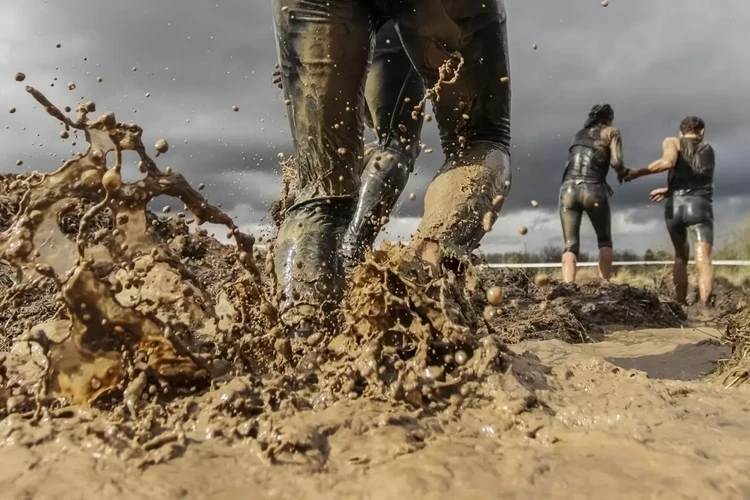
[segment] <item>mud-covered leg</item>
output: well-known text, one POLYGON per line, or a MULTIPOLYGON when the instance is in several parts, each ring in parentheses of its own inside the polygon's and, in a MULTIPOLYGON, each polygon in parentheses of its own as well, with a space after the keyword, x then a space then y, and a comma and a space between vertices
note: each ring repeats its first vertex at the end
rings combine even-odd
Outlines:
POLYGON ((415 106, 424 96, 424 86, 421 78, 411 63, 401 43, 393 21, 389 21, 378 31, 373 59, 368 76, 365 93, 371 120, 371 127, 379 139, 375 148, 367 152, 359 198, 354 217, 346 233, 343 249, 346 258, 352 263, 359 262, 366 250, 371 247, 379 231, 404 189, 419 153, 419 145, 423 119, 414 120, 412 116, 415 106))
POLYGON ((597 237, 598 247, 598 266, 600 277, 604 280, 609 280, 611 275, 613 260, 613 246, 611 228, 611 212, 608 193, 605 185, 590 185, 586 187, 588 200, 586 200, 587 212, 592 225, 597 237))
POLYGON ((501 1, 463 2, 444 0, 416 0, 397 14, 399 33, 411 59, 422 75, 429 90, 439 81, 439 67, 450 61, 454 69, 464 60, 456 82, 442 87, 433 102, 446 161, 435 177, 426 194, 424 216, 412 243, 427 261, 436 265, 445 253, 466 254, 475 249, 486 232, 484 221, 488 218, 492 223, 510 189, 511 176, 509 147, 510 135, 510 91, 505 9, 501 1))
POLYGON ((675 261, 673 267, 673 278, 677 301, 681 304, 686 304, 686 300, 688 284, 687 266, 689 259, 690 249, 686 226, 682 223, 680 214, 675 213, 675 209, 674 198, 672 197, 667 200, 665 207, 665 218, 667 229, 675 251, 675 261))
POLYGON ((341 0, 274 0, 274 19, 283 89, 290 103, 288 113, 294 142, 297 182, 294 205, 288 209, 279 231, 274 251, 274 262, 278 280, 282 320, 296 336, 309 334, 321 317, 327 317, 338 305, 344 288, 343 267, 338 249, 344 232, 350 220, 359 185, 360 164, 363 151, 363 92, 371 48, 371 31, 369 14, 360 2, 341 0))
POLYGON ((580 248, 580 229, 583 211, 580 203, 578 201, 577 192, 581 187, 568 183, 561 185, 559 201, 559 212, 565 245, 562 256, 562 270, 563 278, 566 283, 570 283, 575 282, 577 267, 577 260, 580 248))

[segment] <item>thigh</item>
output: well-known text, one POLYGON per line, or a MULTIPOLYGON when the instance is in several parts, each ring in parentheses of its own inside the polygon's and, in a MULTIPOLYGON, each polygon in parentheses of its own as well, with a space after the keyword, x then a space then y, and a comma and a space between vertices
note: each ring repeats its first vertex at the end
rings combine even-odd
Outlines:
POLYGON ((686 207, 685 222, 694 240, 694 241, 713 245, 714 239, 714 219, 712 202, 706 198, 700 197, 691 197, 689 204, 686 207))
MULTIPOLYGON (((405 7, 396 13, 399 32, 407 52, 427 84, 429 93, 441 79, 440 69, 447 61, 455 69, 460 62, 461 66, 455 83, 441 83, 437 95, 432 97, 440 132, 443 149, 447 154, 455 152, 470 141, 489 141, 502 146, 509 151, 510 127, 510 74, 508 53, 505 8, 501 0, 472 1, 462 0, 412 0, 401 4, 405 7)), ((450 79, 453 73, 443 75, 450 79)))
POLYGON ((687 230, 684 220, 682 202, 671 197, 667 199, 665 206, 665 219, 666 227, 674 248, 676 257, 686 259, 689 257, 689 248, 687 230))
POLYGON ((389 20, 378 31, 371 65, 367 80, 365 95, 372 122, 372 127, 383 149, 391 149, 403 155, 411 167, 419 152, 419 144, 423 122, 421 118, 414 119, 414 107, 421 101, 424 94, 424 86, 421 77, 412 64, 400 39, 393 20, 389 20))
POLYGON ((359 185, 358 171, 363 151, 362 143, 364 104, 363 91, 370 55, 372 31, 371 15, 365 2, 356 0, 274 0, 274 20, 283 86, 289 105, 288 113, 294 142, 298 171, 298 198, 303 199, 325 196, 355 196, 359 185))
POLYGON ((559 211, 564 239, 567 246, 570 241, 579 239, 580 228, 582 220, 583 210, 579 194, 580 186, 567 184, 563 184, 560 189, 559 200, 559 211))

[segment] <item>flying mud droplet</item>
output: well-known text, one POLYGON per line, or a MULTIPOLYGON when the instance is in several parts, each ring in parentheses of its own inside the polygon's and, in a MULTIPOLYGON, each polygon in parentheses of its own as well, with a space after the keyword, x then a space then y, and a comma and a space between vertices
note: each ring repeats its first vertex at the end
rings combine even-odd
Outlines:
POLYGON ((20 159, 16 161, 16 165, 19 166, 23 165, 23 160, 20 160, 20 159))
POLYGON ((483 219, 483 228, 485 232, 490 232, 492 229, 493 225, 495 221, 495 215, 493 212, 489 211, 484 214, 483 219))
POLYGON ((148 98, 152 95, 150 93, 146 93, 145 96, 147 98, 148 98))
POLYGON ((205 189, 205 185, 204 183, 200 183, 198 187, 198 190, 201 191, 205 189))
POLYGON ((9 113, 12 114, 16 113, 16 109, 15 107, 12 107, 9 109, 9 113))
POLYGON ((457 350, 459 351, 456 351, 453 357, 457 365, 462 366, 466 364, 468 362, 469 358, 466 352, 462 350, 457 350))
POLYGON ((69 138, 69 134, 68 131, 64 130, 60 132, 59 136, 61 139, 65 139, 69 138))
POLYGON ((155 144, 155 148, 157 152, 157 156, 168 152, 169 148, 168 142, 164 139, 158 139, 155 144))
POLYGON ((235 105, 231 107, 234 112, 238 112, 239 111, 239 107, 235 105))
POLYGON ((101 77, 97 77, 97 82, 101 83, 103 82, 103 78, 101 77))
POLYGON ((503 76, 505 77, 501 77, 500 80, 503 83, 508 83, 510 79, 508 76, 503 76))
POLYGON ((539 205, 539 203, 535 200, 531 200, 531 205, 533 208, 537 208, 539 205))
POLYGON ((521 226, 519 229, 519 233, 522 235, 526 235, 528 232, 528 228, 525 226, 521 226))
POLYGON ((71 90, 71 91, 76 89, 76 84, 72 82, 69 82, 67 85, 69 90, 71 90))
POLYGON ((61 48, 61 43, 58 43, 54 46, 57 48, 61 48))
POLYGON ((428 113, 425 113, 423 118, 424 122, 428 122, 428 123, 432 121, 433 119, 433 118, 432 114, 428 113))
POLYGON ((291 101, 290 99, 286 99, 284 102, 284 104, 288 106, 291 105, 291 101))
POLYGON ((433 151, 433 149, 431 148, 425 148, 424 151, 426 154, 431 154, 433 151))
POLYGON ((15 81, 19 82, 23 82, 26 78, 26 76, 25 74, 21 72, 17 72, 14 76, 15 81))
POLYGON ((601 4, 603 7, 607 7, 609 4, 609 0, 602 0, 601 4))
POLYGON ((412 193, 409 194, 409 199, 413 201, 416 200, 416 194, 412 192, 412 193))
POLYGON ((534 282, 537 287, 545 287, 549 285, 551 280, 548 274, 537 274, 534 278, 534 282))
POLYGON ((105 189, 108 193, 113 193, 120 189, 122 182, 122 178, 120 173, 115 170, 117 169, 111 169, 106 172, 102 177, 102 184, 105 189))
POLYGON ((496 286, 491 288, 486 292, 486 296, 487 300, 490 304, 494 306, 498 306, 502 301, 504 294, 504 290, 500 287, 496 286))
POLYGON ((344 147, 340 148, 337 151, 339 155, 345 155, 347 152, 346 148, 342 148, 344 147))
POLYGON ((284 12, 288 12, 289 11, 289 7, 288 6, 284 6, 280 9, 284 12))
POLYGON ((538 46, 536 43, 532 45, 532 49, 535 50, 539 49, 538 48, 538 46))
POLYGON ((136 72, 137 71, 137 67, 133 67, 132 70, 134 72, 136 72))

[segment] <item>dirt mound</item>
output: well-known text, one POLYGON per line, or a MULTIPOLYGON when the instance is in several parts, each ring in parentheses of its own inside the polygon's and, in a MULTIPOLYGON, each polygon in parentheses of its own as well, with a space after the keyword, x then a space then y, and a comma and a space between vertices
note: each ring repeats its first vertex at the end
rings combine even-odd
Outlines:
POLYGON ((484 268, 479 271, 479 279, 482 289, 475 299, 476 307, 485 307, 486 301, 482 302, 482 295, 491 287, 500 287, 503 291, 503 303, 489 311, 489 324, 507 343, 533 339, 546 340, 556 338, 569 342, 584 342, 590 339, 588 335, 618 328, 636 329, 635 328, 678 327, 686 320, 686 314, 678 304, 649 290, 611 283, 567 284, 547 279, 535 279, 522 271, 484 268))
POLYGON ((730 358, 719 361, 715 375, 716 379, 725 387, 732 387, 745 384, 750 380, 750 298, 746 295, 735 307, 735 311, 725 316, 726 325, 723 337, 723 341, 732 346, 732 353, 730 358))

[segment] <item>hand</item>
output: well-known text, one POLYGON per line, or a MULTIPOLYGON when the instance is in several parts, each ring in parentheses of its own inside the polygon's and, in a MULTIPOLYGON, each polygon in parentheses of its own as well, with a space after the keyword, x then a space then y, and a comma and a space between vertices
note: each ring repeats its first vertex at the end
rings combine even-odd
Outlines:
POLYGON ((617 177, 620 184, 622 184, 624 180, 630 176, 634 171, 633 169, 629 168, 625 168, 625 169, 618 173, 617 177))
POLYGON ((629 170, 627 174, 623 179, 623 181, 627 183, 631 182, 639 177, 638 171, 631 169, 627 169, 629 170))
POLYGON ((283 89, 281 74, 279 67, 279 64, 276 64, 272 73, 272 83, 276 85, 279 89, 283 89))
POLYGON ((658 188, 651 191, 649 195, 650 200, 655 203, 659 203, 665 199, 668 189, 668 188, 664 187, 662 188, 658 188))

